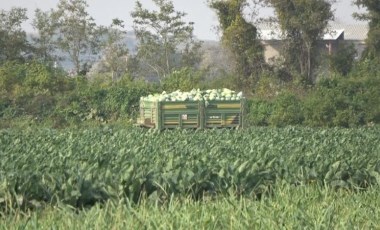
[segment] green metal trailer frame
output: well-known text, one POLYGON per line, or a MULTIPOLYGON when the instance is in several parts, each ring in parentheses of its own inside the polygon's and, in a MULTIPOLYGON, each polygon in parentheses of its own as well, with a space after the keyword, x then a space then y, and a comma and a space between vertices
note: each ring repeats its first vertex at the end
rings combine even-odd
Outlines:
POLYGON ((144 127, 153 128, 160 130, 174 128, 190 128, 194 129, 217 128, 243 128, 243 123, 244 107, 245 99, 230 101, 192 101, 170 102, 158 102, 140 101, 140 116, 137 121, 137 124, 144 127))

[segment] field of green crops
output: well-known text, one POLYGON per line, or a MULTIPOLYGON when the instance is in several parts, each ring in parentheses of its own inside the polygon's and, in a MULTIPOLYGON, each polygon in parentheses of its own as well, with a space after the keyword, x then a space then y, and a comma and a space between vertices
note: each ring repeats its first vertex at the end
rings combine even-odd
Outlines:
POLYGON ((351 227, 380 229, 380 127, 349 129, 321 129, 294 127, 282 128, 255 128, 244 130, 172 130, 160 132, 132 127, 124 128, 103 127, 83 130, 70 130, 34 129, 18 130, 12 129, 0 131, 0 228, 50 228, 54 226, 59 229, 74 228, 113 229, 126 228, 173 229, 204 228, 211 229, 294 228, 303 227, 327 229, 351 227))

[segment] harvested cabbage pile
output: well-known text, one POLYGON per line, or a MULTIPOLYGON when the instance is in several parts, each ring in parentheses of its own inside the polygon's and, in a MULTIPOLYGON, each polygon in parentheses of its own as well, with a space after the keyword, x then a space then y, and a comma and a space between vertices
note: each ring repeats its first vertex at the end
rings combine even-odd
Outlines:
POLYGON ((183 92, 179 90, 169 93, 164 91, 160 94, 156 94, 145 97, 141 97, 141 101, 148 101, 150 102, 161 101, 210 101, 239 100, 242 99, 242 92, 236 93, 235 91, 225 88, 221 89, 212 89, 206 90, 194 89, 189 92, 183 92))

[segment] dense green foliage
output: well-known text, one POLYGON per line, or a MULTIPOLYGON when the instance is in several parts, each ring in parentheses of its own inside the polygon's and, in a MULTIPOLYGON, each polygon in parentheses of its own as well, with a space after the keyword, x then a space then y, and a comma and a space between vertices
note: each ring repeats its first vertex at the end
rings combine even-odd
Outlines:
MULTIPOLYGON (((140 97, 165 90, 169 92, 178 89, 189 90, 193 88, 204 88, 205 84, 200 79, 201 73, 188 69, 183 69, 175 72, 165 79, 160 86, 144 82, 125 80, 114 82, 110 80, 90 80, 83 78, 70 78, 64 77, 63 72, 35 61, 23 64, 8 62, 0 67, 0 128, 15 126, 44 125, 50 127, 63 128, 71 125, 80 126, 91 123, 130 122, 136 118, 140 97)), ((380 86, 379 69, 371 60, 366 60, 355 66, 354 70, 347 77, 336 76, 320 80, 313 89, 298 92, 296 88, 288 88, 283 89, 279 86, 270 90, 271 97, 265 97, 265 88, 263 95, 258 95, 247 100, 247 109, 245 114, 246 124, 264 126, 268 125, 275 126, 298 125, 329 127, 333 126, 352 127, 380 123, 380 86)))
MULTIPOLYGON (((0 127, 39 125, 61 128, 73 125, 78 126, 89 124, 120 122, 133 122, 139 110, 138 106, 140 97, 165 90, 169 92, 177 89, 190 90, 194 88, 205 88, 206 84, 200 79, 201 73, 190 69, 184 69, 174 72, 164 80, 160 86, 138 81, 123 80, 115 82, 108 80, 89 80, 85 78, 66 78, 65 73, 35 61, 23 64, 8 62, 0 67, 0 127)), ((366 60, 356 65, 349 75, 344 77, 338 75, 320 80, 315 87, 308 89, 276 86, 276 84, 268 83, 265 87, 272 85, 267 94, 265 89, 258 89, 257 96, 247 99, 247 109, 244 116, 248 125, 273 126, 300 125, 330 127, 334 126, 351 127, 376 124, 380 122, 380 88, 379 68, 370 60, 366 60)))
POLYGON ((265 125, 282 126, 295 124, 309 126, 321 126, 330 127, 334 126, 351 127, 376 124, 380 122, 380 82, 380 69, 374 60, 365 60, 357 64, 347 77, 338 75, 328 78, 323 78, 310 90, 304 90, 300 93, 296 88, 275 89, 278 94, 268 99, 259 97, 248 101, 248 109, 247 120, 250 124, 257 125, 265 125))
POLYGON ((330 68, 332 71, 341 75, 344 76, 348 75, 351 71, 355 63, 354 61, 357 54, 357 52, 353 44, 349 44, 351 45, 346 45, 340 48, 339 48, 337 52, 329 56, 329 60, 330 68))
POLYGON ((82 77, 74 78, 68 78, 60 71, 38 62, 33 62, 22 64, 11 62, 6 62, 0 69, 0 128, 12 127, 13 125, 20 126, 26 125, 20 119, 26 122, 27 126, 35 124, 58 128, 66 127, 72 125, 82 125, 87 122, 91 122, 96 124, 121 120, 126 121, 136 117, 140 97, 156 91, 157 89, 152 85, 137 81, 132 82, 127 80, 119 81, 116 84, 111 81, 92 81, 82 77))
POLYGON ((172 196, 199 200, 228 195, 248 197, 259 200, 263 196, 272 194, 274 189, 281 184, 303 186, 312 184, 350 191, 364 191, 370 187, 380 184, 380 161, 378 157, 380 152, 380 127, 355 129, 333 129, 289 128, 281 129, 257 128, 240 131, 232 130, 219 130, 197 131, 178 130, 159 132, 130 127, 122 129, 105 127, 76 131, 59 131, 47 129, 3 130, 0 134, 0 152, 2 161, 0 163, 0 207, 2 211, 17 208, 23 209, 40 207, 46 204, 64 203, 77 208, 90 206, 107 201, 124 202, 128 200, 133 203, 146 199, 155 202, 167 202, 172 196))
POLYGON ((166 90, 168 92, 173 92, 177 90, 185 91, 189 91, 193 89, 203 88, 201 83, 202 73, 191 68, 184 68, 174 71, 161 82, 162 86, 162 88, 166 90))

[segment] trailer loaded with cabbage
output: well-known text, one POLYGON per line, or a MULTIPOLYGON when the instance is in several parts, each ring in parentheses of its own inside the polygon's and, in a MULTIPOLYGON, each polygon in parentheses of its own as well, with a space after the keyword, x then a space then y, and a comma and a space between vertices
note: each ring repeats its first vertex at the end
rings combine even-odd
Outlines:
POLYGON ((197 128, 201 129, 208 128, 243 128, 244 97, 241 92, 237 93, 235 91, 224 88, 225 89, 216 89, 204 90, 194 89, 188 92, 182 92, 179 90, 170 93, 164 92, 140 98, 140 114, 137 123, 141 126, 158 129, 159 130, 171 128, 197 128))

